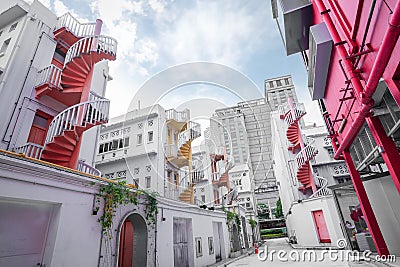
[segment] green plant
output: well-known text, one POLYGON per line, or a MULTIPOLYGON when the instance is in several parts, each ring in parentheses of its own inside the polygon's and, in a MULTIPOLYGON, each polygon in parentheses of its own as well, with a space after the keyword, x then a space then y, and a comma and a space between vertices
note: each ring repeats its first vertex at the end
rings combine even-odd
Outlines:
MULTIPOLYGON (((116 209, 119 205, 124 205, 130 203, 136 205, 138 204, 137 193, 132 193, 126 185, 125 181, 116 182, 110 181, 106 184, 102 186, 101 184, 98 196, 103 198, 104 202, 104 211, 102 215, 98 220, 102 225, 104 233, 111 228, 114 215, 115 215, 116 209)), ((96 200, 99 204, 100 199, 96 200)))
POLYGON ((283 213, 281 200, 279 197, 276 203, 276 208, 275 215, 277 218, 281 218, 283 217, 283 213))
POLYGON ((238 231, 240 234, 241 230, 241 223, 240 216, 237 214, 235 214, 235 218, 236 224, 238 228, 238 231))
POLYGON ((147 203, 145 211, 146 218, 149 222, 149 225, 151 221, 151 223, 155 224, 157 220, 158 209, 157 205, 158 203, 156 198, 157 194, 156 192, 152 192, 150 193, 146 192, 147 196, 147 203))
POLYGON ((249 219, 249 223, 251 226, 251 227, 253 231, 256 225, 256 221, 253 219, 249 219))

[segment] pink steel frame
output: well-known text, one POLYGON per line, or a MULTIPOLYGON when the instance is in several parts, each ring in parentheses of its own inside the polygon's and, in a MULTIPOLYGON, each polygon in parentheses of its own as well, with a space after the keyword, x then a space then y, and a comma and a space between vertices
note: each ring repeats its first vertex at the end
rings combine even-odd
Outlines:
MULTIPOLYGON (((398 1, 389 22, 389 26, 384 36, 382 44, 378 52, 365 88, 362 85, 357 75, 354 67, 344 46, 339 44, 336 48, 342 60, 346 74, 348 75, 355 91, 355 94, 360 103, 362 103, 360 111, 350 127, 350 129, 342 139, 339 146, 332 142, 336 151, 334 158, 339 159, 343 156, 345 160, 363 211, 366 221, 374 240, 375 245, 380 255, 387 255, 389 252, 379 226, 375 217, 367 195, 359 174, 354 165, 348 149, 353 142, 365 121, 366 121, 377 144, 383 148, 382 156, 386 164, 398 191, 400 192, 400 164, 395 165, 400 161, 400 156, 392 139, 388 137, 378 117, 370 117, 370 111, 374 103, 372 97, 383 74, 398 40, 400 33, 400 1, 398 1)), ((340 44, 342 40, 325 5, 322 0, 315 0, 315 3, 335 43, 340 44)), ((391 91, 396 91, 394 87, 388 84, 391 91)), ((360 5, 356 13, 360 15, 360 5)), ((395 93, 395 98, 398 103, 399 99, 395 93)), ((359 24, 359 18, 357 18, 355 23, 359 24)), ((352 39, 356 35, 353 32, 352 39)), ((355 25, 356 30, 359 25, 355 25)))

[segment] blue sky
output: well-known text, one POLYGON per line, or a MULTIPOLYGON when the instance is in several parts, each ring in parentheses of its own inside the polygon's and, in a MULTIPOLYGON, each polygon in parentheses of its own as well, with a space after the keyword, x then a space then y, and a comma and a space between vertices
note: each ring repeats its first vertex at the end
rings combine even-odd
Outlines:
MULTIPOLYGON (((111 116, 117 116, 125 113, 138 90, 144 83, 155 75, 170 67, 184 63, 200 61, 218 63, 236 70, 249 78, 263 92, 263 84, 265 79, 291 74, 293 78, 300 101, 305 102, 309 113, 305 118, 306 122, 322 123, 315 104, 311 100, 306 86, 307 76, 300 54, 287 57, 275 22, 272 18, 269 1, 253 0, 246 1, 240 0, 199 1, 187 0, 149 0, 145 1, 135 0, 39 0, 59 16, 68 11, 82 21, 94 21, 97 17, 104 21, 102 33, 116 38, 118 42, 117 60, 110 63, 111 76, 115 79, 108 84, 106 97, 111 100, 111 116)), ((211 97, 223 106, 231 105, 238 101, 243 101, 223 89, 212 85, 192 85, 179 87, 159 102, 167 108, 179 106, 183 107, 193 99, 211 97)), ((209 107, 205 113, 213 112, 209 107)))

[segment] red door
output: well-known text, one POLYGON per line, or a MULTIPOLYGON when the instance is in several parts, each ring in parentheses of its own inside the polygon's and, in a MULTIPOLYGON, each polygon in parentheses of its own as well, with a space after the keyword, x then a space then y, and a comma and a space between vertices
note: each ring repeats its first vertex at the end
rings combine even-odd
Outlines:
POLYGON ((31 128, 28 138, 28 142, 37 144, 42 145, 44 144, 48 127, 51 120, 51 117, 48 115, 39 111, 35 114, 35 115, 31 128))
POLYGON ((131 221, 127 219, 124 223, 122 227, 120 237, 119 256, 118 267, 132 267, 133 255, 133 238, 134 240, 133 231, 133 227, 131 221))
POLYGON ((320 243, 331 243, 331 241, 326 223, 322 210, 312 211, 316 229, 320 243))

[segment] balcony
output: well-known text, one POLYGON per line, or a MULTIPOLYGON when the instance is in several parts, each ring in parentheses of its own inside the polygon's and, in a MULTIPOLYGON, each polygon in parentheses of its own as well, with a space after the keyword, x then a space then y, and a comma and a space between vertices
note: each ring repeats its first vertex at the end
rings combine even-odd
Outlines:
POLYGON ((60 39, 64 41, 67 45, 71 45, 77 41, 82 37, 93 35, 95 34, 96 22, 88 23, 81 23, 74 17, 70 13, 66 13, 57 19, 57 24, 54 33, 56 39, 60 39))
POLYGON ((101 176, 101 172, 97 169, 90 165, 86 163, 82 160, 79 160, 78 163, 77 170, 82 172, 96 176, 101 176))
POLYGON ((333 42, 332 38, 324 22, 313 26, 310 29, 310 40, 309 53, 310 57, 308 75, 308 86, 312 100, 322 99, 324 97, 329 66, 333 42))
POLYGON ((285 35, 285 43, 287 55, 293 54, 309 49, 309 29, 312 24, 313 19, 313 15, 312 4, 310 0, 299 0, 295 1, 291 0, 279 0, 282 8, 284 21, 285 35))
POLYGON ((60 92, 58 91, 62 91, 61 82, 61 77, 62 69, 52 64, 47 67, 38 71, 38 75, 36 79, 35 85, 36 93, 36 98, 38 99, 42 96, 48 94, 56 94, 60 92), (56 92, 52 92, 53 90, 54 88, 56 92))
POLYGON ((15 152, 18 153, 23 154, 27 157, 33 158, 36 159, 40 159, 42 154, 43 149, 44 147, 38 144, 32 143, 29 142, 22 146, 20 146, 14 149, 15 152))
POLYGON ((184 125, 189 121, 190 115, 190 111, 187 109, 186 109, 182 111, 177 111, 173 109, 170 109, 165 111, 167 123, 171 125, 175 128, 179 130, 181 130, 184 125))

